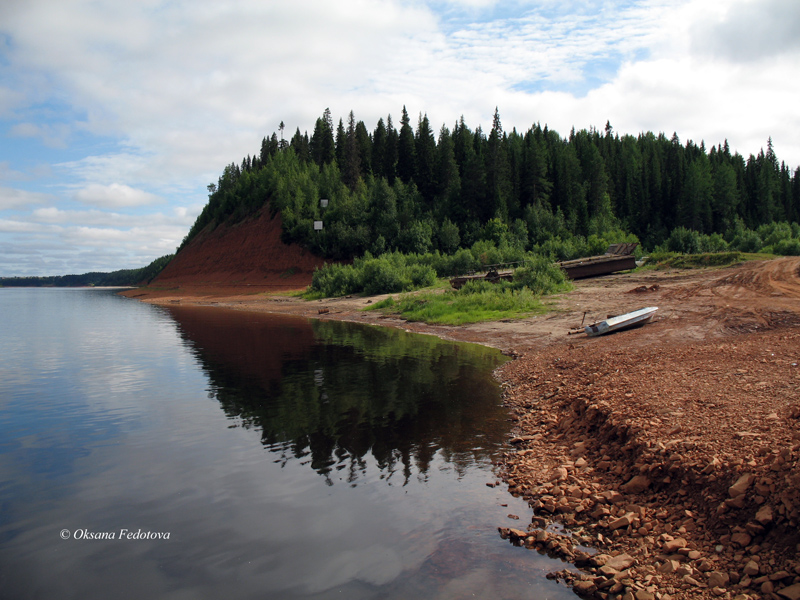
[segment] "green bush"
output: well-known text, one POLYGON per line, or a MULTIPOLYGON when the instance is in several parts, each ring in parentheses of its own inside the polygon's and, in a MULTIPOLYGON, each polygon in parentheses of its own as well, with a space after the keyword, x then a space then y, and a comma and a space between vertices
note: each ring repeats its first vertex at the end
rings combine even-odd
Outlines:
POLYGON ((429 251, 432 246, 432 228, 429 223, 420 221, 414 221, 410 226, 400 232, 399 239, 400 247, 405 251, 411 253, 424 253, 429 251))
POLYGON ((440 276, 456 276, 465 274, 478 268, 479 264, 472 252, 464 248, 457 251, 451 258, 448 272, 444 273, 439 273, 440 276))
POLYGON ((583 238, 575 237, 564 239, 556 237, 546 241, 534 248, 534 252, 547 256, 556 261, 570 260, 581 256, 585 246, 583 242, 583 238))
POLYGON ((741 262, 743 258, 741 253, 736 251, 730 252, 707 253, 697 254, 683 254, 672 252, 659 251, 651 254, 648 263, 648 268, 652 267, 656 269, 678 268, 683 269, 729 266, 741 262))
POLYGON ((783 239, 776 243, 774 249, 774 253, 777 254, 787 256, 800 256, 800 239, 783 239))
POLYGON ((702 251, 700 234, 696 231, 688 229, 684 227, 677 227, 671 232, 664 245, 667 251, 676 252, 684 254, 697 254, 702 251))
POLYGON ((419 264, 408 266, 407 271, 412 289, 430 287, 436 283, 437 275, 434 269, 429 266, 419 264))
POLYGON ((607 251, 609 244, 606 239, 594 234, 590 234, 586 241, 586 252, 585 256, 592 256, 604 254, 607 251))
POLYGON ((360 286, 359 276, 352 265, 347 265, 334 263, 332 264, 326 264, 321 268, 315 269, 310 287, 311 291, 327 297, 344 296, 355 292, 360 286))
POLYGON ((436 259, 436 255, 404 255, 398 252, 393 252, 374 257, 369 253, 354 261, 352 265, 335 264, 327 264, 314 272, 309 292, 310 296, 317 297, 323 296, 332 297, 358 293, 372 295, 405 291, 433 285, 436 281, 436 272, 432 266, 423 263, 423 259, 428 258, 436 259))
POLYGON ((389 260, 381 258, 374 258, 362 262, 359 271, 360 290, 369 295, 374 295, 384 293, 399 292, 410 288, 410 281, 404 269, 394 264, 389 260))
POLYGON ((745 252, 757 252, 764 246, 763 242, 757 232, 750 230, 744 230, 733 238, 730 244, 730 248, 745 252))
POLYGON ((719 252, 725 252, 729 250, 729 245, 719 233, 714 233, 710 235, 702 235, 700 242, 702 252, 710 253, 719 252))
POLYGON ((783 241, 791 240, 793 236, 793 231, 791 225, 785 222, 772 222, 758 227, 756 231, 763 242, 765 246, 776 246, 783 241))
POLYGON ((566 289, 570 284, 565 272, 547 258, 539 256, 531 260, 523 267, 515 270, 513 283, 515 288, 526 288, 535 294, 540 295, 550 294, 566 289))
POLYGON ((490 265, 504 262, 504 256, 494 243, 489 240, 478 240, 471 246, 471 251, 474 258, 480 265, 490 265))

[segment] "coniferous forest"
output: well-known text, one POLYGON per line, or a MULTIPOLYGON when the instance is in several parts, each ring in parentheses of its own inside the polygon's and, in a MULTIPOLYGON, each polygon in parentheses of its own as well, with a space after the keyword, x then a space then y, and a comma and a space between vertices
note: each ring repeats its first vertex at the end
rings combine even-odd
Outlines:
MULTIPOLYGON (((346 122, 335 124, 329 109, 317 120, 311 136, 298 130, 290 137, 282 127, 263 141, 259 153, 227 166, 216 184, 209 185, 209 202, 184 240, 182 246, 205 228, 248 217, 267 204, 282 216, 284 241, 303 245, 319 255, 339 260, 389 252, 450 254, 480 244, 567 259, 604 250, 608 242, 640 241, 644 247, 689 252, 734 250, 800 254, 800 172, 779 161, 769 139, 766 149, 746 158, 730 149, 726 140, 712 147, 661 134, 618 135, 608 122, 603 130, 572 130, 567 137, 537 123, 524 132, 504 130, 497 109, 489 132, 472 128, 462 119, 435 132, 426 115, 419 115, 414 126, 404 107, 397 125, 389 115, 370 130, 350 112, 346 122), (322 231, 314 231, 315 220, 324 222, 322 231)), ((498 254, 509 261, 516 253, 505 251, 498 254)))

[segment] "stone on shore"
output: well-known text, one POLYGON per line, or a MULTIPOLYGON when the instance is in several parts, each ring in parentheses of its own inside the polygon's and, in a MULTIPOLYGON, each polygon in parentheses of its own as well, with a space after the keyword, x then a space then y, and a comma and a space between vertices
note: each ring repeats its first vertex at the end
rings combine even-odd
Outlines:
POLYGON ((642 492, 649 488, 651 483, 647 477, 643 475, 636 475, 619 488, 624 492, 630 494, 637 494, 642 492))
POLYGON ((773 520, 773 513, 772 508, 769 504, 764 504, 758 511, 755 516, 755 520, 763 526, 770 524, 773 520))
POLYGON ((776 593, 780 596, 789 600, 800 600, 800 582, 790 586, 779 590, 778 589, 776 593))
POLYGON ((735 498, 745 493, 755 479, 753 475, 749 473, 744 473, 728 490, 730 498, 735 498))

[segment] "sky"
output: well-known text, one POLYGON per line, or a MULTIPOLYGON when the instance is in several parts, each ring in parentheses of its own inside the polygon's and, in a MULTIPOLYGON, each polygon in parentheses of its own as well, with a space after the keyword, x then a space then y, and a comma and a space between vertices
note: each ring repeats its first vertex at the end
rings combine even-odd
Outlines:
POLYGON ((207 184, 216 182, 225 166, 259 150, 262 138, 276 132, 282 120, 289 138, 297 128, 311 135, 316 119, 329 107, 336 122, 351 111, 371 129, 390 113, 397 124, 404 105, 413 119, 426 113, 435 129, 452 125, 463 115, 469 128, 489 130, 497 107, 504 129, 524 131, 537 122, 567 136, 571 128, 603 128, 608 121, 619 135, 653 131, 712 146, 725 141, 744 157, 760 152, 771 136, 777 157, 794 170, 800 163, 800 3, 795 0, 616 0, 597 2, 570 0, 336 0, 136 0, 2 0, 0 16, 0 276, 53 275, 136 268, 175 250, 208 200, 207 184))

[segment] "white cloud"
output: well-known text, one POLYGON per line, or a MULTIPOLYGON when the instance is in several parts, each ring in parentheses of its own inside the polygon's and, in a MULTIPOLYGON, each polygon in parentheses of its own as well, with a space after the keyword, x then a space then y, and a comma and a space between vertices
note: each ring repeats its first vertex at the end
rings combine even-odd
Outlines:
POLYGON ((142 267, 157 257, 174 252, 187 230, 187 225, 177 224, 164 217, 160 222, 123 229, 101 225, 95 226, 79 225, 66 222, 54 211, 39 212, 43 219, 48 214, 59 223, 38 223, 31 220, 0 219, 0 275, 5 276, 63 274, 96 271, 112 271, 120 269, 142 267))
POLYGON ((170 216, 161 213, 138 215, 132 215, 96 210, 81 211, 71 210, 64 210, 51 206, 32 211, 31 220, 41 223, 84 225, 107 228, 129 229, 133 228, 144 229, 148 227, 168 227, 187 228, 191 226, 199 213, 202 207, 174 207, 170 216))
POLYGON ((30 207, 32 205, 44 203, 51 198, 49 195, 35 192, 31 192, 12 188, 0 187, 0 210, 19 209, 30 207))
POLYGON ((80 160, 58 163, 54 165, 63 172, 69 175, 89 182, 101 180, 134 181, 142 179, 147 167, 147 162, 144 156, 130 152, 110 152, 102 155, 89 155, 80 160))
MULTIPOLYGON (((258 151, 261 138, 274 132, 282 119, 290 137, 296 128, 311 133, 315 119, 329 106, 336 120, 351 110, 371 128, 390 112, 397 126, 403 104, 415 123, 418 112, 426 112, 436 129, 464 115, 469 126, 489 128, 494 107, 498 105, 506 130, 541 122, 565 135, 571 127, 603 127, 608 119, 618 133, 661 132, 712 144, 728 139, 735 150, 755 154, 772 135, 778 157, 793 167, 800 164, 800 115, 797 111, 800 7, 796 0, 643 0, 596 3, 550 0, 499 2, 492 0, 371 0, 268 2, 257 0, 112 2, 108 0, 8 0, 0 4, 0 42, 5 37, 0 109, 12 145, 22 136, 53 146, 66 143, 71 152, 54 162, 47 184, 70 191, 78 202, 98 208, 135 209, 139 216, 74 208, 47 196, 0 188, 0 209, 46 206, 30 214, 31 224, 59 226, 59 243, 64 243, 67 227, 145 231, 148 224, 137 222, 146 207, 163 200, 153 218, 155 227, 184 227, 180 233, 153 230, 152 239, 181 240, 197 210, 180 207, 205 203, 204 185, 216 180, 225 165, 258 151), (94 136, 98 142, 80 150, 70 145, 94 136)), ((0 165, 0 179, 13 180, 34 170, 10 159, 0 165)), ((108 243, 127 248, 127 236, 104 232, 108 243)))
POLYGON ((126 185, 114 183, 109 185, 91 184, 75 192, 74 198, 81 203, 106 208, 115 208, 144 206, 160 202, 159 197, 147 192, 126 185))
MULTIPOLYGON (((290 3, 268 3, 245 0, 227 3, 141 3, 88 5, 88 0, 57 2, 40 0, 14 15, 15 39, 21 51, 13 57, 22 65, 48 70, 87 117, 86 127, 98 133, 123 133, 129 151, 90 157, 70 164, 89 182, 112 180, 135 186, 147 182, 176 185, 191 178, 194 185, 215 180, 224 165, 257 151, 261 137, 272 133, 282 119, 290 132, 308 130, 327 105, 338 119, 351 109, 370 126, 391 111, 397 121, 403 103, 411 113, 428 112, 435 124, 452 124, 461 114, 487 123, 496 104, 504 114, 517 114, 504 104, 517 105, 515 89, 525 92, 529 106, 540 105, 541 94, 553 85, 580 86, 587 76, 613 82, 618 64, 641 62, 641 56, 666 57, 682 65, 699 30, 710 31, 724 16, 724 4, 685 0, 679 3, 656 0, 588 6, 582 3, 520 2, 513 4, 515 16, 464 24, 446 32, 442 20, 464 3, 442 2, 407 4, 385 0, 330 3, 311 0, 290 3), (437 15, 440 6, 452 12, 437 15)), ((552 122, 551 114, 530 110, 515 125, 524 127, 535 121, 552 122)), ((490 16, 493 3, 480 1, 469 5, 490 16)), ((572 113, 572 122, 579 126, 584 113, 572 113)), ((674 129, 671 122, 655 128, 674 129)), ((668 82, 679 88, 680 78, 668 82)), ((646 104, 659 103, 650 95, 646 104)), ((780 0, 769 0, 778 9, 780 0)))
POLYGON ((4 117, 11 114, 12 110, 24 102, 24 95, 17 90, 4 86, 0 86, 0 117, 4 117))
POLYGON ((67 125, 61 124, 49 125, 51 124, 42 125, 26 122, 13 125, 9 132, 11 136, 34 138, 40 139, 45 146, 51 148, 65 148, 67 145, 67 139, 70 133, 70 129, 67 125))
POLYGON ((46 69, 77 106, 88 111, 88 126, 100 133, 124 132, 136 148, 154 147, 203 155, 245 129, 251 138, 275 130, 278 121, 313 123, 311 117, 320 114, 330 99, 320 99, 320 88, 331 90, 361 81, 392 58, 396 40, 436 28, 434 18, 426 11, 383 1, 266 3, 251 1, 227 3, 139 3, 51 2, 34 0, 31 5, 9 16, 18 50, 13 57, 20 67, 46 69), (183 137, 198 131, 201 144, 184 148, 183 137), (276 98, 292 99, 277 106, 276 98))
MULTIPOLYGON (((786 75, 800 70, 800 58, 788 45, 768 61, 748 61, 732 64, 728 58, 698 51, 696 41, 697 31, 709 31, 725 18, 726 5, 694 1, 665 9, 661 8, 649 15, 659 14, 657 29, 648 24, 641 31, 648 53, 640 59, 634 56, 625 61, 614 76, 582 97, 568 93, 548 91, 530 94, 508 94, 502 97, 500 107, 504 122, 527 125, 524 115, 530 115, 565 135, 572 126, 602 128, 608 119, 617 132, 635 134, 644 131, 677 133, 682 141, 705 141, 708 146, 728 140, 733 148, 746 156, 765 147, 771 135, 778 156, 793 168, 800 163, 800 116, 794 107, 800 94, 800 81, 786 75)), ((775 8, 780 3, 771 1, 768 6, 775 8)), ((749 6, 740 2, 737 9, 749 6)), ((765 16, 769 23, 774 16, 765 16)))
POLYGON ((745 1, 739 0, 728 4, 725 12, 715 19, 698 23, 691 29, 693 48, 698 52, 736 62, 752 62, 800 52, 800 4, 795 0, 773 0, 745 1))
POLYGON ((9 161, 0 162, 0 181, 19 180, 26 179, 26 176, 22 173, 11 168, 9 161))
POLYGON ((658 29, 660 17, 666 9, 662 7, 649 7, 646 11, 635 5, 611 13, 604 11, 587 14, 570 14, 554 17, 533 11, 521 17, 508 18, 488 23, 475 23, 466 28, 453 32, 449 43, 457 50, 459 61, 468 63, 483 73, 494 73, 501 77, 503 86, 510 88, 520 83, 531 82, 542 89, 546 84, 583 81, 586 75, 584 71, 590 63, 611 59, 618 62, 618 56, 629 57, 646 46, 650 38, 658 29))
POLYGON ((0 232, 7 233, 37 233, 53 231, 54 228, 27 221, 15 219, 0 219, 0 232))

